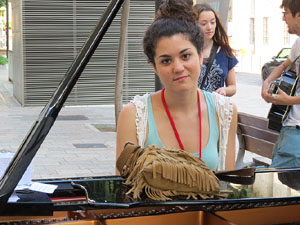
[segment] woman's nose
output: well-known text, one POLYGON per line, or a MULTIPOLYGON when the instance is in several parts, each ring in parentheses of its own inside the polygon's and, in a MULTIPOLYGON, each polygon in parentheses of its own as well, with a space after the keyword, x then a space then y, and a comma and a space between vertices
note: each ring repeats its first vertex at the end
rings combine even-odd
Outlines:
POLYGON ((174 64, 173 68, 174 72, 179 73, 177 72, 181 72, 185 69, 184 68, 182 61, 178 59, 176 59, 175 61, 174 59, 174 64))

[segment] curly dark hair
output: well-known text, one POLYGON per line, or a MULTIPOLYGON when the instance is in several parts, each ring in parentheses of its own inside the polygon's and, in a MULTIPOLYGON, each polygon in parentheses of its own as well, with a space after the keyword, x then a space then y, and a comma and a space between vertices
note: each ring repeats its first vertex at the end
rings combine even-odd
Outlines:
POLYGON ((195 47, 200 55, 202 51, 204 42, 203 39, 203 34, 196 22, 197 17, 193 9, 193 2, 190 0, 164 0, 158 10, 154 21, 147 29, 144 35, 143 44, 144 52, 147 57, 149 62, 155 66, 154 60, 157 43, 162 37, 171 37, 177 34, 184 34, 188 39, 195 47))
POLYGON ((213 41, 219 46, 220 46, 228 57, 234 57, 233 53, 233 49, 229 46, 229 42, 228 39, 227 34, 220 19, 218 15, 213 8, 209 4, 205 3, 202 3, 194 5, 194 8, 197 15, 197 18, 199 18, 200 14, 205 11, 210 11, 214 13, 216 20, 216 27, 215 34, 213 38, 213 41))
POLYGON ((299 0, 282 0, 282 3, 280 7, 283 8, 285 7, 289 9, 291 12, 293 16, 294 18, 296 14, 297 13, 299 12, 300 14, 300 4, 299 0))
POLYGON ((173 18, 184 19, 188 20, 195 21, 197 20, 197 16, 194 11, 193 6, 193 1, 191 0, 177 0, 179 1, 173 0, 163 0, 155 16, 156 19, 161 18, 173 18))

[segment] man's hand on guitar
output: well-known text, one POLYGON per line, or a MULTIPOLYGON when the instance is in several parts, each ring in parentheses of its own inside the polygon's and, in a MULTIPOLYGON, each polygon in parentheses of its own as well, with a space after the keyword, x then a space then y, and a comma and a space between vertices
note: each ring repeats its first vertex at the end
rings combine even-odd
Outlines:
POLYGON ((269 83, 266 79, 263 83, 261 93, 262 98, 268 103, 271 103, 272 95, 268 92, 269 88, 270 81, 269 83))
POLYGON ((269 94, 268 92, 269 97, 270 95, 270 100, 269 102, 276 105, 291 105, 290 101, 292 97, 288 95, 283 91, 279 88, 278 89, 278 93, 276 94, 269 94))

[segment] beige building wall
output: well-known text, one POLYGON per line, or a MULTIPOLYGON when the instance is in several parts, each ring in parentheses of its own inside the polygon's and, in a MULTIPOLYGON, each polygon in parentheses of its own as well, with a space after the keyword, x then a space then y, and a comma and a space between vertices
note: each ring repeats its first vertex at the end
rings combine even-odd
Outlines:
POLYGON ((10 80, 12 80, 13 84, 13 92, 14 96, 19 102, 23 102, 24 98, 24 80, 23 57, 23 51, 22 26, 22 2, 24 1, 16 0, 11 0, 12 14, 13 12, 12 19, 12 37, 14 41, 12 43, 12 49, 13 51, 19 53, 17 54, 11 54, 11 50, 9 56, 9 64, 10 62, 9 68, 9 72, 10 80))
POLYGON ((232 19, 228 24, 228 35, 233 39, 233 47, 238 50, 238 58, 240 62, 236 69, 237 71, 255 73, 260 73, 262 65, 276 55, 282 47, 291 46, 297 37, 296 35, 288 35, 289 41, 285 37, 285 23, 282 19, 282 10, 280 7, 282 0, 232 0, 232 19), (250 39, 251 32, 251 20, 254 21, 252 42, 250 39), (266 24, 264 30, 264 24, 266 24))
POLYGON ((232 0, 228 1, 220 0, 194 0, 194 3, 207 2, 212 3, 213 6, 219 6, 221 19, 226 18, 225 14, 228 13, 227 21, 223 21, 227 28, 227 32, 232 46, 237 52, 237 56, 239 60, 239 64, 237 66, 236 71, 254 73, 261 73, 261 69, 264 63, 268 61, 279 52, 281 48, 291 46, 297 37, 296 35, 290 35, 285 32, 286 27, 285 23, 282 19, 282 10, 280 7, 282 0, 232 0))

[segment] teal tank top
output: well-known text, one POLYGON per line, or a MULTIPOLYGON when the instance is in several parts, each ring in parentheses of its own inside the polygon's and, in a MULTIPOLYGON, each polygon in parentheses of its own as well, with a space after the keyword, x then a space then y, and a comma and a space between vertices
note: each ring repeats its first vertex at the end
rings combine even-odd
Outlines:
MULTIPOLYGON (((204 91, 203 91, 207 104, 209 119, 210 130, 208 143, 207 143, 206 147, 202 151, 202 157, 201 159, 205 162, 209 169, 214 170, 216 170, 218 165, 218 146, 219 132, 215 115, 215 107, 213 99, 212 93, 204 91)), ((146 147, 152 144, 156 144, 157 146, 164 147, 159 137, 153 113, 152 106, 151 97, 149 94, 147 99, 148 105, 148 126, 149 126, 147 142, 146 141, 145 147, 146 147)), ((197 157, 199 157, 200 153, 197 153, 193 154, 197 157)))

